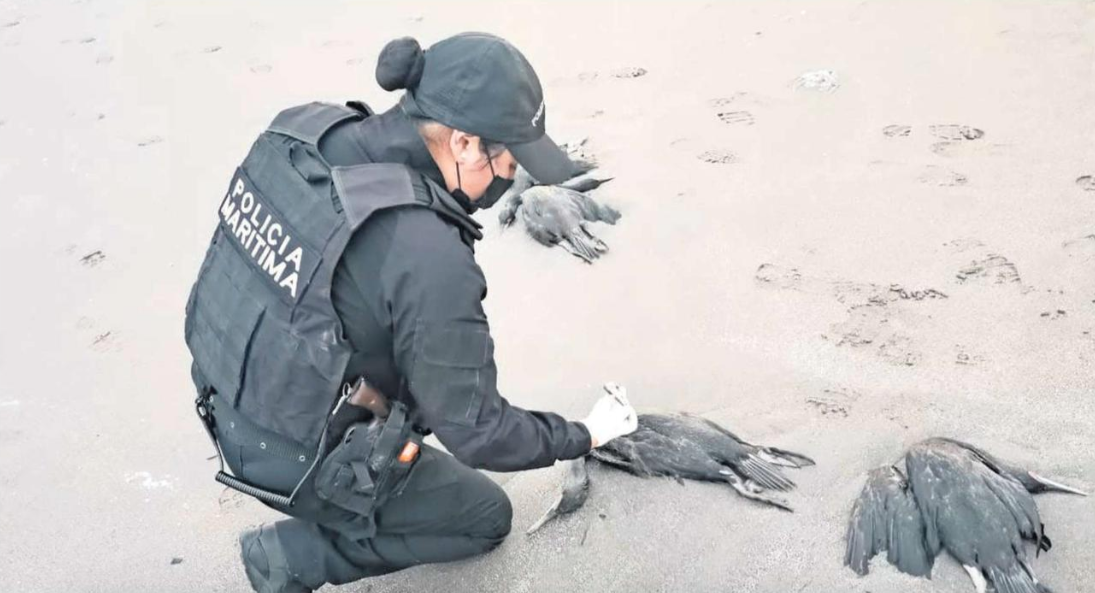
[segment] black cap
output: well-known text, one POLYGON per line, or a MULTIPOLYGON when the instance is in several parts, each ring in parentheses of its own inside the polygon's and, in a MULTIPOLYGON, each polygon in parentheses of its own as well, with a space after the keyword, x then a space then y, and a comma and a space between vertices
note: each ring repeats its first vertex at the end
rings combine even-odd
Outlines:
POLYGON ((505 145, 521 165, 539 182, 547 184, 561 183, 573 175, 573 166, 570 160, 546 133, 546 110, 541 86, 535 71, 519 50, 503 39, 486 33, 463 33, 438 42, 423 52, 416 40, 408 37, 389 42, 380 55, 376 72, 378 84, 386 90, 408 89, 400 103, 408 115, 432 119, 450 127, 505 145))

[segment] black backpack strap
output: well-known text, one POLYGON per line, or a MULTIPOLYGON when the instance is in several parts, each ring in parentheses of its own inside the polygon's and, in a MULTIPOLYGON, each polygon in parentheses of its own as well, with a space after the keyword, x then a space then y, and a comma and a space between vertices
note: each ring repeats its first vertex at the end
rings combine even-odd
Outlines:
POLYGON ((397 206, 422 204, 422 201, 416 198, 416 186, 412 180, 418 175, 404 165, 385 163, 373 163, 346 167, 336 167, 332 169, 332 177, 351 230, 356 229, 376 211, 397 206))
POLYGON ((361 112, 346 106, 319 102, 315 102, 287 109, 278 114, 268 128, 268 131, 288 136, 309 144, 316 145, 324 134, 334 126, 349 119, 360 119, 364 117, 361 112))
POLYGON ((355 100, 345 102, 346 106, 354 110, 359 112, 366 117, 374 115, 375 113, 364 101, 355 100))

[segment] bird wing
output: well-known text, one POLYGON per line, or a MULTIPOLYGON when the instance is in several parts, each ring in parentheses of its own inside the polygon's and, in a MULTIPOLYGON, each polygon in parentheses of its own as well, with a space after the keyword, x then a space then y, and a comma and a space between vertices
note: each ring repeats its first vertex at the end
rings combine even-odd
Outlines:
POLYGON ((1011 473, 1000 473, 985 462, 985 454, 961 443, 943 439, 930 439, 911 447, 905 458, 910 484, 925 524, 925 538, 931 551, 944 548, 963 565, 982 571, 1001 593, 1034 593, 1040 590, 1027 561, 1023 539, 1041 542, 1042 525, 1032 496, 1011 473))
POLYGON ((916 576, 930 576, 935 556, 928 550, 923 536, 924 523, 914 498, 903 475, 893 466, 871 470, 866 484, 853 506, 846 535, 846 550, 844 564, 862 576, 869 572, 869 561, 880 552, 886 551, 889 562, 903 572, 916 576))

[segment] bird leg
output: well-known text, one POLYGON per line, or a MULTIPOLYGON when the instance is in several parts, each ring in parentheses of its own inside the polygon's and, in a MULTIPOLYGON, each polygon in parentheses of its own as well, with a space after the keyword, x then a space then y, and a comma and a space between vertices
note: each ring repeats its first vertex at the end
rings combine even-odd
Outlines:
POLYGON ((740 476, 729 470, 721 470, 719 473, 726 477, 726 481, 743 497, 776 507, 789 512, 793 512, 793 510, 785 500, 769 493, 750 480, 743 480, 740 476))
POLYGON ((1045 487, 1047 491, 1069 493, 1083 496, 1087 496, 1087 493, 1076 488, 1069 486, 1050 480, 1032 472, 1028 472, 1030 477, 1045 487))
POLYGON ((795 468, 801 468, 805 466, 812 466, 816 463, 810 458, 800 454, 772 447, 766 447, 761 449, 758 455, 759 458, 774 465, 795 468))
POLYGON ((591 233, 584 222, 579 225, 582 232, 591 244, 591 249, 600 252, 607 252, 609 249, 606 243, 591 233))
POLYGON ((591 254, 580 248, 576 243, 580 242, 572 242, 568 239, 556 243, 561 247, 573 255, 580 258, 586 262, 592 264, 592 260, 597 257, 595 254, 591 254))
POLYGON ((963 567, 969 575, 975 587, 977 593, 986 593, 988 585, 986 580, 982 573, 981 569, 975 566, 963 565, 963 567))

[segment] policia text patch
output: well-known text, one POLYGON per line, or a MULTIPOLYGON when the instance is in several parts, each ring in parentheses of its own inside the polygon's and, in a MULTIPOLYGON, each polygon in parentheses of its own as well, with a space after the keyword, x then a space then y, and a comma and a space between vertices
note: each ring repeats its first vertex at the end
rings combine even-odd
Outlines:
POLYGON ((247 256, 252 264, 277 287, 277 291, 295 302, 299 291, 309 280, 319 262, 319 255, 298 240, 295 231, 285 222, 284 217, 265 200, 241 169, 237 170, 230 187, 220 207, 219 212, 224 231, 247 256))

